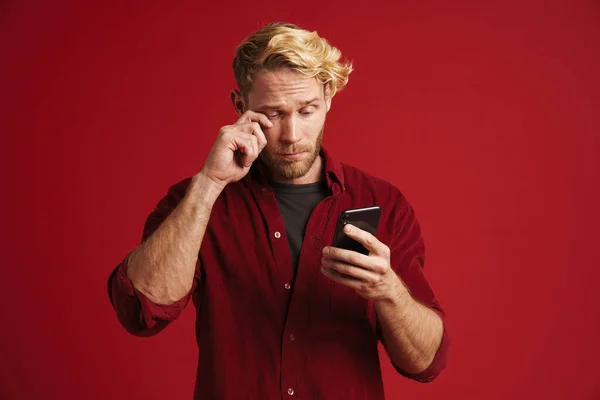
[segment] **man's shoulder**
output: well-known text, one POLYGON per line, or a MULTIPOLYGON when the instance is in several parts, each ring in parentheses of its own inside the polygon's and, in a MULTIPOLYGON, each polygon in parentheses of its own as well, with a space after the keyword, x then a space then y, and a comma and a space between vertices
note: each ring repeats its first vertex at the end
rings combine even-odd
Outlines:
POLYGON ((354 202, 365 204, 371 203, 376 204, 382 207, 385 213, 393 214, 396 213, 403 213, 407 211, 412 210, 412 206, 403 192, 394 183, 352 165, 345 163, 341 163, 344 173, 344 185, 347 193, 354 202))
POLYGON ((351 191, 358 190, 370 190, 379 195, 402 196, 401 192, 397 186, 387 180, 366 171, 353 165, 347 163, 341 162, 344 174, 344 184, 347 190, 351 191))

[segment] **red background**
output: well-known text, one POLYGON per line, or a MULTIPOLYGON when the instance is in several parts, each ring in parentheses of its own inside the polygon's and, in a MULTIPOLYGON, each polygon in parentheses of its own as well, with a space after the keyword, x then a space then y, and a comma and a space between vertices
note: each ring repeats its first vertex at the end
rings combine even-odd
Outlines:
POLYGON ((197 354, 193 333, 194 312, 191 304, 179 321, 149 340, 130 336, 119 326, 107 299, 106 280, 112 268, 138 243, 145 218, 170 184, 199 170, 220 126, 235 120, 228 94, 234 83, 230 66, 235 45, 261 24, 274 20, 288 20, 319 31, 356 63, 348 87, 334 99, 323 141, 343 160, 397 184, 415 207, 423 227, 428 253, 426 272, 452 321, 454 339, 449 368, 431 385, 417 384, 393 374, 386 357, 382 366, 389 399, 600 399, 600 325, 598 321, 599 236, 600 74, 600 7, 593 1, 444 2, 401 1, 394 4, 261 1, 156 4, 149 2, 3 2, 0 6, 0 32, 2 219, 0 358, 0 397, 4 399, 183 399, 192 397, 197 354))

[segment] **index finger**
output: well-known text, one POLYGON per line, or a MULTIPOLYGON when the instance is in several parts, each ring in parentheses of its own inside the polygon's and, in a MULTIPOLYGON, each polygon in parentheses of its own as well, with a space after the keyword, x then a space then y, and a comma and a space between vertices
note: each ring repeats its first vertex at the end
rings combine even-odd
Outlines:
POLYGON ((236 124, 241 124, 251 122, 256 122, 267 128, 271 128, 273 125, 272 123, 265 114, 260 113, 249 110, 245 111, 236 122, 236 124))
POLYGON ((380 242, 375 236, 370 233, 355 226, 347 223, 344 227, 344 232, 348 236, 354 239, 360 243, 368 250, 373 253, 377 254, 381 254, 381 249, 379 246, 380 242))

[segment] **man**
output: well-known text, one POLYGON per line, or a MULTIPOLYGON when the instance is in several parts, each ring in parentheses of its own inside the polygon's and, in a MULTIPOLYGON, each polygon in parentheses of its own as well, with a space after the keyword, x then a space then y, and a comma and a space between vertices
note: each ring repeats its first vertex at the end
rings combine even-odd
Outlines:
POLYGON ((130 333, 141 336, 155 335, 174 320, 192 297, 197 311, 196 331, 199 356, 195 395, 196 399, 384 399, 377 344, 381 341, 399 374, 425 383, 434 379, 445 366, 448 344, 443 312, 423 274, 424 247, 414 210, 395 186, 340 162, 321 145, 326 116, 335 94, 346 85, 353 66, 339 62, 341 53, 318 35, 290 24, 276 23, 263 27, 239 45, 233 65, 238 88, 230 96, 239 118, 234 124, 222 127, 200 173, 173 186, 146 220, 142 243, 125 258, 109 277, 109 296, 121 323, 130 333), (338 214, 345 209, 381 205, 382 213, 377 237, 350 225, 345 232, 369 249, 369 255, 330 247, 338 214))

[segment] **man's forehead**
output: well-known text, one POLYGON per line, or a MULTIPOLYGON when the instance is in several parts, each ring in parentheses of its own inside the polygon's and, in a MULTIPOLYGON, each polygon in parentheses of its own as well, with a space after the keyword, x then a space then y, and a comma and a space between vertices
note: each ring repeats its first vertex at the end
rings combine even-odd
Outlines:
POLYGON ((296 72, 275 73, 267 71, 259 73, 255 78, 252 87, 249 93, 249 101, 254 105, 263 107, 294 105, 305 105, 314 101, 322 98, 324 94, 324 85, 319 82, 316 78, 303 76, 296 72))

